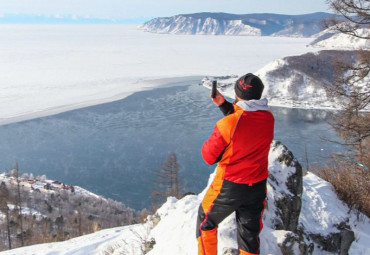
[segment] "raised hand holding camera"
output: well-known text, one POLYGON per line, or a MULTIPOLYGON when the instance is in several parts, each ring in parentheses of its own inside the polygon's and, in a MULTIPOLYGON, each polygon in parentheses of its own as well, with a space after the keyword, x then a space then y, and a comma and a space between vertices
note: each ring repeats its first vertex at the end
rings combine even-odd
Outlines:
POLYGON ((217 105, 218 106, 220 106, 225 100, 223 96, 217 89, 217 82, 216 80, 212 82, 212 88, 210 96, 211 96, 213 103, 217 105))
POLYGON ((214 80, 212 83, 212 89, 211 96, 212 98, 216 98, 217 92, 217 80, 214 80))

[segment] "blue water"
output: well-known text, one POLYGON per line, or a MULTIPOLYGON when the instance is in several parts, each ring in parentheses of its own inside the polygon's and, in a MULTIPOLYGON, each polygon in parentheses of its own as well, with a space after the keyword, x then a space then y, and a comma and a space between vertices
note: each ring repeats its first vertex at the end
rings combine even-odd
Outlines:
MULTIPOLYGON (((149 196, 154 178, 154 172, 159 169, 169 152, 173 151, 177 153, 180 166, 180 174, 184 182, 185 190, 197 193, 204 189, 210 173, 214 170, 214 166, 207 166, 200 157, 200 149, 202 144, 212 131, 215 123, 223 114, 211 103, 208 89, 198 85, 166 87, 136 93, 122 100, 67 112, 52 116, 6 125, 0 126, 0 171, 10 170, 17 160, 21 171, 38 175, 46 174, 48 178, 79 186, 106 197, 121 201, 135 209, 139 209, 150 206, 149 196)), ((327 123, 330 113, 319 110, 303 110, 272 107, 275 118, 275 138, 288 146, 302 163, 306 162, 305 152, 306 148, 310 163, 325 163, 329 154, 342 150, 339 145, 322 141, 321 137, 336 139, 335 134, 327 123)))

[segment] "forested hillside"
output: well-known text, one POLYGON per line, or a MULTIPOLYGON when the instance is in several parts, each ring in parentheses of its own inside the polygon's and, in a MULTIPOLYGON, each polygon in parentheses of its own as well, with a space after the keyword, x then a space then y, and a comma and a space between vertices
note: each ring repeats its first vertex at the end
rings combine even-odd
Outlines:
POLYGON ((0 220, 1 234, 0 250, 6 250, 10 247, 14 248, 33 244, 66 240, 75 237, 94 232, 101 229, 116 227, 135 223, 136 214, 132 209, 125 207, 122 203, 101 197, 79 187, 65 184, 57 181, 47 180, 45 176, 34 177, 33 175, 25 174, 17 178, 17 173, 15 169, 7 173, 0 174, 0 220))

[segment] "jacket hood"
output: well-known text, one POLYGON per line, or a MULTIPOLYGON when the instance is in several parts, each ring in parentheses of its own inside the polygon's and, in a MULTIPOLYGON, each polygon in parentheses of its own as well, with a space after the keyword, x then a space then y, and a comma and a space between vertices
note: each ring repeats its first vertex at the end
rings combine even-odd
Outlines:
POLYGON ((237 105, 243 109, 245 111, 265 111, 269 110, 268 104, 268 100, 265 98, 257 100, 250 100, 246 101, 246 100, 239 101, 235 104, 237 105))

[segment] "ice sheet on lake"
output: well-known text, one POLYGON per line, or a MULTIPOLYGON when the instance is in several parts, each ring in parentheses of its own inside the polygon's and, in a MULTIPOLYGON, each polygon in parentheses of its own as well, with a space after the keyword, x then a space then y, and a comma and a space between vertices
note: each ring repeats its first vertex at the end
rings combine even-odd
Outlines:
POLYGON ((272 60, 290 55, 302 54, 307 51, 306 46, 311 39, 296 38, 213 36, 180 36, 152 34, 137 30, 135 26, 130 25, 1 25, 0 33, 0 124, 18 121, 55 113, 81 107, 124 98, 134 92, 166 83, 171 83, 162 78, 194 76, 241 74, 256 71, 272 60))

